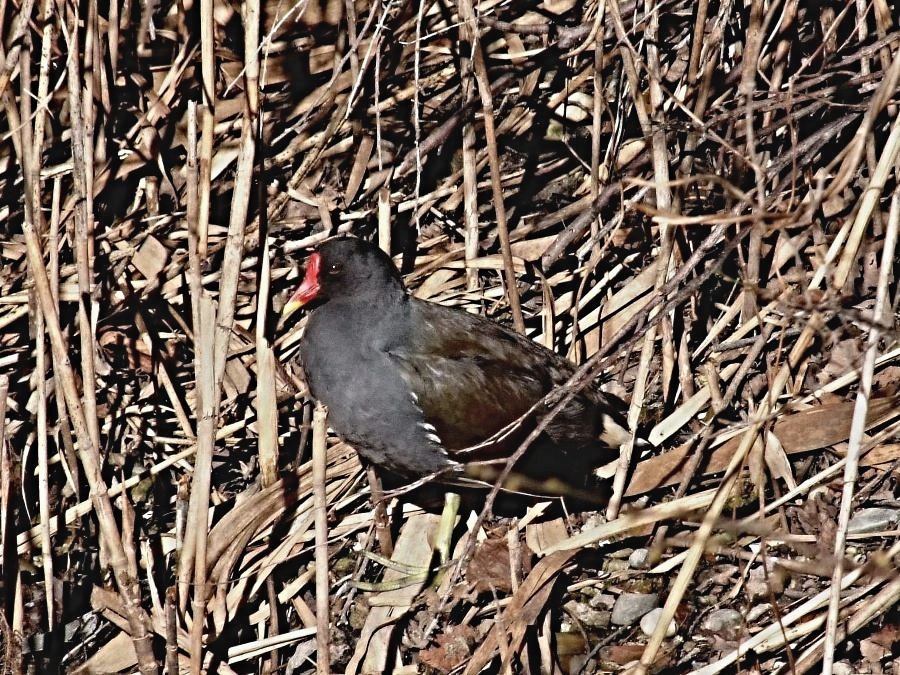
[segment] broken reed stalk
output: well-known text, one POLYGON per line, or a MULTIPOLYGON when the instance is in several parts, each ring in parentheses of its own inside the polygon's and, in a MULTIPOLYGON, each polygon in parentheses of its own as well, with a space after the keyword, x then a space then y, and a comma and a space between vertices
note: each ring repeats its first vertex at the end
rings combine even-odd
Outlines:
POLYGON ((214 29, 214 0, 200 0, 201 79, 202 103, 201 111, 202 131, 200 138, 199 167, 199 199, 197 228, 199 256, 201 260, 206 260, 208 248, 208 234, 210 215, 210 188, 214 140, 216 87, 214 29))
MULTIPOLYGON (((592 106, 591 147, 591 169, 590 182, 592 203, 597 203, 599 199, 601 178, 600 173, 600 159, 602 140, 602 116, 604 108, 603 65, 603 32, 601 28, 606 8, 605 0, 601 0, 596 11, 594 30, 595 34, 593 52, 594 56, 592 73, 593 79, 592 106)), ((590 227, 594 255, 599 255, 600 251, 599 233, 601 222, 601 216, 598 212, 590 227)), ((607 167, 604 178, 605 182, 609 172, 607 167)))
MULTIPOLYGON (((68 58, 68 79, 69 105, 71 120, 71 149, 73 161, 73 181, 75 189, 75 239, 72 243, 75 254, 79 295, 78 316, 81 362, 82 396, 86 421, 93 445, 99 446, 99 428, 97 420, 95 350, 90 314, 93 306, 93 298, 90 240, 93 234, 93 214, 87 209, 92 200, 88 200, 88 158, 93 165, 93 145, 85 145, 85 125, 82 95, 83 80, 78 58, 68 58)), ((70 54, 79 54, 79 16, 73 11, 68 32, 68 49, 70 54)))
MULTIPOLYGON (((221 392, 235 309, 243 246, 243 239, 249 201, 255 152, 255 126, 258 109, 258 61, 249 67, 239 157, 218 296, 218 312, 200 284, 199 266, 207 247, 205 226, 209 221, 209 163, 205 162, 207 142, 211 156, 213 125, 206 122, 215 99, 211 27, 211 3, 201 2, 201 33, 203 40, 204 95, 208 104, 204 111, 204 133, 201 139, 196 228, 196 251, 193 255, 192 301, 199 305, 199 323, 194 325, 196 371, 199 383, 197 401, 198 421, 198 446, 189 510, 189 531, 193 533, 193 552, 186 545, 182 555, 179 582, 184 591, 189 580, 192 557, 194 590, 192 605, 193 622, 191 628, 191 671, 199 674, 203 661, 203 637, 208 589, 206 552, 207 548, 210 478, 221 392)), ((247 6, 245 19, 254 19, 245 24, 245 47, 255 55, 258 42, 258 3, 250 2, 247 6)), ((183 606, 187 594, 183 594, 181 602, 183 606)))
POLYGON ((327 429, 326 425, 327 409, 317 401, 313 416, 312 470, 315 529, 315 561, 317 674, 330 675, 330 594, 328 548, 328 531, 326 485, 327 429))
MULTIPOLYGON (((278 410, 276 394, 276 356, 266 334, 267 315, 270 304, 271 266, 270 239, 267 227, 260 242, 261 252, 257 298, 255 339, 257 367, 257 414, 258 450, 262 487, 274 484, 278 479, 278 410)), ((245 52, 247 56, 245 68, 246 92, 245 103, 247 110, 245 114, 254 124, 250 127, 253 134, 262 127, 262 111, 259 106, 259 61, 257 53, 259 14, 260 9, 258 0, 252 0, 243 6, 245 33, 245 52)), ((248 182, 247 187, 249 193, 250 186, 248 182)))
POLYGON ((39 309, 35 313, 35 331, 36 353, 35 391, 37 396, 37 431, 39 507, 40 521, 40 538, 47 610, 47 630, 52 630, 54 626, 54 601, 53 550, 50 532, 51 512, 49 502, 49 489, 47 421, 47 398, 46 375, 47 371, 45 333, 43 314, 39 309))
MULTIPOLYGON (((256 342, 256 364, 257 368, 256 391, 258 449, 261 485, 265 487, 275 483, 278 479, 278 409, 276 393, 276 359, 274 351, 265 334, 268 281, 261 281, 258 299, 256 342)), ((261 277, 265 280, 269 274, 269 240, 266 234, 263 246, 261 277)))
POLYGON ((43 312, 51 343, 57 388, 57 392, 62 391, 78 443, 78 450, 91 490, 91 495, 103 539, 122 599, 124 609, 137 655, 140 671, 146 675, 157 672, 157 664, 153 651, 148 618, 141 606, 140 588, 137 580, 129 573, 127 560, 102 471, 102 460, 97 446, 93 444, 68 355, 67 345, 62 334, 37 236, 29 222, 23 224, 29 268, 32 272, 39 309, 43 312))
MULTIPOLYGON (((472 23, 468 21, 461 21, 458 28, 459 48, 459 61, 462 115, 462 161, 463 219, 465 236, 466 284, 467 290, 474 291, 479 287, 479 272, 473 265, 478 256, 479 236, 477 177, 476 131, 474 117, 475 93, 472 55, 476 47, 472 23)), ((467 0, 457 0, 457 11, 459 16, 465 16, 464 4, 467 0)))
POLYGON ((3 373, 0 377, 0 475, 0 514, 0 560, 3 564, 2 568, 5 572, 14 567, 6 558, 6 553, 10 548, 6 545, 8 524, 9 504, 9 495, 11 484, 11 478, 9 468, 8 451, 6 445, 6 412, 9 387, 9 377, 3 373))
POLYGON ((833 671, 835 650, 838 630, 838 612, 841 599, 839 582, 843 575, 847 531, 851 514, 858 473, 860 453, 866 428, 866 420, 872 388, 875 361, 881 336, 880 324, 888 315, 888 286, 895 261, 894 255, 900 224, 900 188, 895 187, 893 194, 883 246, 878 281, 866 349, 864 356, 846 456, 841 500, 834 546, 834 556, 835 564, 832 579, 832 591, 829 602, 823 653, 823 675, 831 675, 833 671))
POLYGON ((518 286, 513 260, 503 191, 496 129, 491 84, 479 35, 479 31, 474 9, 471 0, 458 0, 461 23, 467 24, 467 32, 472 44, 471 60, 474 67, 474 75, 481 100, 485 138, 487 149, 494 209, 503 260, 503 269, 508 299, 516 332, 525 334, 525 326, 518 286))
MULTIPOLYGON (((46 345, 43 313, 37 307, 34 294, 29 293, 29 305, 33 314, 33 322, 35 341, 35 371, 32 375, 37 402, 36 419, 36 439, 38 459, 38 487, 40 539, 48 631, 54 628, 55 606, 53 549, 50 531, 51 514, 49 501, 48 438, 47 407, 48 406, 46 345)), ((38 90, 38 108, 34 116, 34 133, 32 138, 28 122, 21 128, 23 157, 23 173, 29 212, 39 232, 46 231, 41 206, 41 188, 40 177, 44 142, 44 126, 46 118, 46 106, 42 104, 46 100, 49 83, 49 49, 52 36, 52 25, 47 24, 43 35, 38 90)), ((29 39, 21 53, 20 72, 23 92, 22 99, 22 119, 31 120, 31 43, 29 39)), ((40 13, 45 16, 49 5, 49 0, 45 0, 40 13)))
MULTIPOLYGON (((189 101, 187 109, 187 149, 185 198, 186 204, 185 224, 188 242, 188 259, 187 272, 191 310, 191 322, 195 347, 193 365, 195 392, 196 443, 199 452, 201 435, 208 434, 202 423, 203 402, 201 390, 206 388, 206 376, 201 370, 201 352, 204 346, 201 310, 205 293, 202 285, 199 246, 199 214, 200 194, 198 162, 197 104, 189 101)), ((179 554, 177 567, 178 605, 181 612, 185 610, 188 602, 196 542, 196 536, 178 537, 181 528, 176 527, 176 550, 179 554)), ((186 521, 192 524, 197 518, 199 494, 191 490, 186 521)))
POLYGON ((174 675, 179 672, 178 633, 177 604, 177 587, 174 586, 167 589, 165 595, 165 603, 164 607, 165 611, 165 669, 166 675, 174 675))
POLYGON ((382 557, 390 558, 394 549, 386 500, 381 481, 375 468, 371 465, 366 468, 366 474, 373 506, 373 514, 375 533, 382 557))
MULTIPOLYGON (((224 375, 234 318, 243 247, 244 232, 249 204, 255 153, 256 114, 258 110, 258 92, 247 89, 245 93, 246 114, 242 118, 240 149, 220 280, 217 311, 208 295, 201 291, 201 364, 203 416, 198 434, 198 450, 191 498, 192 514, 195 530, 193 618, 191 637, 191 670, 199 674, 203 660, 202 642, 207 592, 207 563, 206 559, 211 465, 224 375), (194 500, 194 488, 200 492, 194 500)), ((258 42, 258 4, 248 3, 248 14, 256 18, 252 26, 245 25, 245 45, 255 52, 258 42)), ((198 228, 198 252, 202 257, 203 247, 202 230, 204 203, 203 195, 209 193, 209 185, 203 174, 203 158, 201 153, 200 164, 200 218, 198 228)), ((205 86, 214 86, 214 82, 205 80, 205 86)), ((252 75, 258 78, 258 66, 252 75)), ((195 339, 200 327, 195 325, 195 339)), ((215 98, 213 91, 206 94, 215 98)))

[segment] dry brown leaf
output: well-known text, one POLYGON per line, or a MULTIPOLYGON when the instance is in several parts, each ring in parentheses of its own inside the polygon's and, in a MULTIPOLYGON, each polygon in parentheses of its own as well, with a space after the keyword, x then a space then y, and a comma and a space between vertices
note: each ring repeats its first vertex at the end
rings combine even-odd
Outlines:
POLYGON ((132 259, 132 262, 144 278, 150 281, 155 280, 165 267, 169 255, 168 250, 159 240, 152 236, 147 236, 135 255, 132 259))
POLYGON ((123 632, 119 632, 80 666, 72 671, 74 675, 105 675, 109 673, 117 673, 133 667, 138 662, 131 637, 123 632))
POLYGON ((450 626, 446 631, 435 638, 436 645, 419 652, 419 662, 442 673, 449 673, 464 662, 470 656, 477 637, 475 629, 468 624, 450 626))
POLYGON ((776 478, 784 480, 789 489, 794 489, 796 486, 796 481, 793 475, 793 471, 787 456, 783 447, 777 436, 770 431, 765 431, 765 462, 771 475, 776 478))
POLYGON ((528 239, 512 243, 511 248, 513 256, 520 258, 528 262, 532 262, 539 259, 556 239, 556 235, 549 236, 532 239, 528 239))
MULTIPOLYGON (((840 442, 848 437, 854 406, 854 402, 841 402, 787 415, 775 423, 773 430, 788 455, 814 450, 840 442)), ((626 495, 635 496, 668 485, 676 484, 680 481, 681 473, 687 462, 691 448, 688 443, 639 463, 629 484, 626 495)), ((724 470, 740 443, 740 437, 734 437, 714 449, 701 469, 702 473, 710 474, 724 470)), ((870 400, 867 428, 875 427, 899 414, 896 397, 870 400)))
POLYGON ((505 536, 501 538, 490 538, 478 544, 466 570, 466 579, 473 583, 478 592, 491 592, 495 591, 508 592, 512 591, 509 549, 505 536))
POLYGON ((535 553, 545 550, 566 539, 569 535, 565 523, 562 518, 557 518, 552 520, 544 522, 540 522, 527 525, 525 529, 525 541, 527 546, 535 553))
POLYGON ((511 653, 516 653, 528 627, 533 624, 544 608, 553 588, 554 582, 559 572, 575 552, 571 551, 562 551, 547 556, 540 561, 522 583, 503 612, 501 620, 495 623, 469 662, 464 672, 468 675, 474 675, 482 670, 494 657, 498 648, 499 639, 505 640, 511 653), (500 638, 500 631, 507 635, 500 638))
MULTIPOLYGON (((601 663, 607 663, 622 666, 632 663, 640 659, 646 646, 640 643, 625 643, 623 644, 615 644, 602 648, 599 653, 601 663)), ((671 658, 670 650, 663 647, 658 654, 653 664, 655 668, 662 668, 670 662, 671 658)))

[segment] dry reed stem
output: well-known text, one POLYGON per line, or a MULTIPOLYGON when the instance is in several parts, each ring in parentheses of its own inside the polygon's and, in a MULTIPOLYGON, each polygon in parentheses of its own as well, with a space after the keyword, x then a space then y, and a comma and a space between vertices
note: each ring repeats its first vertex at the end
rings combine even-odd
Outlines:
POLYGON ((328 541, 327 505, 325 488, 326 480, 326 424, 327 410, 321 403, 317 403, 313 417, 313 447, 312 470, 315 528, 315 577, 316 599, 316 654, 317 672, 327 675, 330 671, 330 619, 328 541))
MULTIPOLYGON (((199 675, 203 661, 203 639, 206 611, 206 602, 209 591, 207 584, 207 546, 210 479, 215 441, 215 427, 217 419, 214 355, 214 331, 216 314, 212 299, 204 292, 200 292, 199 303, 199 322, 194 327, 198 380, 196 415, 198 419, 197 448, 191 485, 189 509, 186 530, 188 534, 179 562, 184 572, 179 579, 185 587, 188 579, 193 579, 191 610, 192 614, 190 652, 192 673, 199 675), (192 542, 192 556, 187 555, 189 542, 192 542)), ((183 596, 182 605, 186 602, 187 594, 185 589, 183 596)))
POLYGON ((843 575, 847 529, 853 505, 854 492, 858 478, 859 460, 866 423, 866 418, 871 394, 874 368, 881 332, 878 326, 885 316, 888 286, 893 266, 898 234, 900 227, 900 191, 894 189, 883 248, 878 281, 860 380, 855 406, 844 470, 841 501, 834 547, 835 564, 832 580, 832 593, 829 599, 828 614, 823 651, 823 674, 829 675, 833 672, 834 658, 838 627, 838 612, 840 601, 840 580, 843 575))
POLYGON ((461 16, 461 23, 467 24, 467 32, 471 40, 474 74, 482 104, 483 121, 486 140, 494 209, 503 258, 507 295, 515 328, 520 333, 526 332, 519 294, 518 283, 513 264, 501 176, 491 85, 484 59, 483 49, 480 42, 474 9, 470 0, 459 0, 458 5, 461 16))
POLYGON ((55 613, 53 583, 53 550, 50 532, 50 523, 51 517, 49 499, 48 457, 47 440, 47 423, 46 356, 45 333, 43 315, 40 311, 35 311, 36 361, 36 393, 38 397, 37 424, 38 476, 40 527, 40 537, 47 609, 47 628, 53 630, 55 613))
MULTIPOLYGON (((478 248, 480 239, 478 209, 476 151, 476 133, 474 121, 475 89, 472 65, 472 53, 477 47, 472 22, 465 20, 459 23, 458 29, 460 56, 461 106, 464 117, 462 135, 463 219, 465 235, 465 257, 468 265, 478 257, 478 248)), ((466 271, 466 285, 468 290, 473 291, 479 287, 478 269, 470 266, 466 271)), ((457 12, 459 16, 465 16, 465 0, 457 0, 457 12)))
POLYGON ((9 388, 9 380, 7 375, 0 375, 0 474, 0 519, 0 558, 2 558, 4 574, 13 567, 12 562, 6 560, 6 553, 9 549, 6 544, 7 540, 8 519, 10 514, 9 503, 9 495, 11 483, 8 454, 6 442, 6 421, 7 403, 9 388))

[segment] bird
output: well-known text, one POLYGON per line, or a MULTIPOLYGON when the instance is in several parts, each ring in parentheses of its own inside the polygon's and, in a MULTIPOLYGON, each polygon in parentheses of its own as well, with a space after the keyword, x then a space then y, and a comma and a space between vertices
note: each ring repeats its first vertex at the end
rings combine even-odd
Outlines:
MULTIPOLYGON (((361 238, 344 236, 325 241, 307 260, 304 277, 282 309, 281 326, 302 307, 310 309, 299 347, 300 362, 310 394, 327 406, 329 425, 368 462, 407 482, 429 477, 452 482, 465 475, 481 480, 500 472, 485 473, 484 465, 509 455, 550 405, 540 403, 547 394, 566 382, 576 370, 574 364, 548 348, 488 318, 414 297, 406 287, 400 272, 387 253, 361 238)), ((589 487, 591 470, 612 460, 629 437, 625 402, 592 383, 572 397, 515 467, 532 487, 580 484, 576 488, 589 487)))

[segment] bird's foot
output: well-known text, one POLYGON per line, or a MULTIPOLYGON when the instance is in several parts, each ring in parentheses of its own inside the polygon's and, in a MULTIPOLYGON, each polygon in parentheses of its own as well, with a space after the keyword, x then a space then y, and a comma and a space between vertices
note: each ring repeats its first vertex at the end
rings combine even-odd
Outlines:
POLYGON ((433 585, 437 586, 441 581, 448 565, 452 538, 460 503, 459 494, 448 492, 445 496, 445 501, 438 529, 436 533, 433 551, 437 556, 437 565, 424 567, 386 558, 375 553, 366 551, 364 556, 386 569, 398 572, 403 575, 387 581, 377 582, 353 581, 354 585, 357 589, 368 592, 377 592, 390 591, 426 582, 433 575, 433 585))

